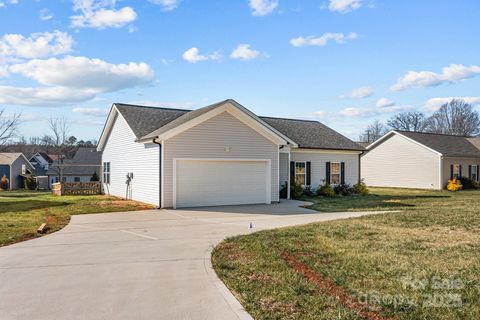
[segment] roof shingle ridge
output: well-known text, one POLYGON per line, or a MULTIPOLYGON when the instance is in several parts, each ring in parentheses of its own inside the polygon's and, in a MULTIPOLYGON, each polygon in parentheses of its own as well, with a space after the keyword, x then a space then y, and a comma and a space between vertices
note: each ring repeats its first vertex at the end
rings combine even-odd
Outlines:
POLYGON ((173 108, 166 107, 150 106, 136 104, 122 103, 114 103, 114 105, 118 105, 132 107, 148 108, 153 109, 163 110, 180 111, 190 112, 194 110, 189 109, 173 108))
POLYGON ((435 133, 429 132, 419 132, 415 131, 397 130, 393 130, 393 131, 401 133, 410 133, 419 134, 430 135, 443 136, 447 136, 465 138, 479 138, 476 136, 457 135, 451 134, 435 133))

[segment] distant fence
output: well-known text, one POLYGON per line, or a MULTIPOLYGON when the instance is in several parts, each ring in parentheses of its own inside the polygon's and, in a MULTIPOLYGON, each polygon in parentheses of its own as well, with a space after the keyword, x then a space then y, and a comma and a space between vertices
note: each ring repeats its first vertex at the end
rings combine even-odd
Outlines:
POLYGON ((101 194, 101 182, 63 182, 61 183, 56 183, 52 184, 52 193, 55 195, 92 195, 101 194))

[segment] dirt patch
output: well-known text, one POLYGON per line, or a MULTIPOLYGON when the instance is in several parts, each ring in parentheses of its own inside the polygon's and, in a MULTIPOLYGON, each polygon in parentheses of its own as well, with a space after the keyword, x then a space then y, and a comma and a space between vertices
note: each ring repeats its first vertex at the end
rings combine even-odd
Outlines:
POLYGON ((319 290, 335 298, 339 304, 355 312, 360 317, 367 320, 392 320, 395 318, 388 318, 383 316, 377 311, 378 307, 375 307, 362 303, 352 296, 342 288, 336 285, 327 277, 323 276, 301 261, 295 256, 286 252, 283 252, 282 257, 294 271, 305 277, 310 283, 315 284, 319 290))

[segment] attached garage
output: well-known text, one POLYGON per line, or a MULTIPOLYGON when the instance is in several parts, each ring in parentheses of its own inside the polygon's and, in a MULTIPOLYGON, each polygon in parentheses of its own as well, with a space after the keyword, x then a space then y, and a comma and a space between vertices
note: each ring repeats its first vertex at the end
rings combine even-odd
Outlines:
POLYGON ((173 177, 175 182, 173 188, 173 208, 184 207, 251 204, 271 203, 271 159, 174 159, 173 177))

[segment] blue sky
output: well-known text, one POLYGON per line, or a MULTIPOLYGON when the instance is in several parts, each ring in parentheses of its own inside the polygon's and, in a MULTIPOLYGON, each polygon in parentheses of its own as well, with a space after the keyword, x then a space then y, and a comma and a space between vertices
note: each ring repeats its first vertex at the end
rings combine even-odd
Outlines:
POLYGON ((20 111, 24 120, 19 132, 27 137, 41 135, 47 131, 46 123, 50 117, 65 116, 71 122, 71 133, 82 139, 98 139, 108 110, 113 102, 120 102, 193 109, 231 97, 259 115, 319 120, 355 140, 363 128, 375 119, 386 120, 395 112, 417 110, 429 114, 450 97, 462 97, 478 107, 480 100, 479 28, 476 23, 480 2, 436 0, 408 1, 364 0, 207 0, 180 0, 94 1, 0 0, 0 108, 6 110, 7 116, 20 111))

